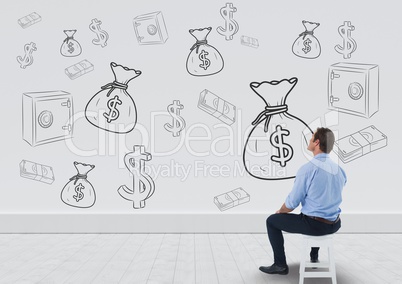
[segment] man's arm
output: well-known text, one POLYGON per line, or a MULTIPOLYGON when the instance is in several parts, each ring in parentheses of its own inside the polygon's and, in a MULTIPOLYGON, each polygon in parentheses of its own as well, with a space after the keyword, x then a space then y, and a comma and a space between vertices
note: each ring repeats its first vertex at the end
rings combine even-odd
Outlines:
POLYGON ((275 212, 278 213, 288 213, 293 211, 295 209, 290 209, 286 207, 285 203, 283 203, 283 204, 279 210, 275 212))

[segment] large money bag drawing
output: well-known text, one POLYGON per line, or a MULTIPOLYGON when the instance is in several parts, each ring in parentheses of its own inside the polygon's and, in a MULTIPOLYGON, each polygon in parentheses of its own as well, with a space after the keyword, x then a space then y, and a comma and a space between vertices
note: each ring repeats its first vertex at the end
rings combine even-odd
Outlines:
POLYGON ((186 66, 188 73, 195 76, 206 76, 215 74, 221 71, 224 66, 224 62, 222 57, 218 50, 214 47, 208 44, 207 37, 213 28, 209 27, 208 28, 194 29, 190 29, 189 32, 196 40, 196 43, 191 47, 190 52, 187 59, 186 66))
POLYGON ((61 54, 66 57, 74 57, 80 55, 82 51, 82 49, 79 43, 74 38, 74 34, 78 31, 76 30, 64 30, 65 35, 67 36, 64 40, 61 46, 60 51, 61 54))
POLYGON ((96 166, 78 162, 74 162, 74 165, 77 171, 77 175, 73 176, 70 180, 64 187, 61 193, 61 198, 64 203, 70 206, 81 208, 88 208, 93 206, 95 202, 96 198, 95 192, 93 187, 91 183, 87 180, 87 176, 88 172, 92 170, 96 166))
POLYGON ((136 124, 137 118, 137 114, 135 102, 127 91, 128 86, 128 82, 137 77, 141 74, 141 71, 127 68, 113 62, 110 64, 115 80, 111 83, 107 84, 101 87, 101 90, 94 95, 87 104, 85 110, 85 115, 88 121, 93 125, 99 128, 110 132, 119 133, 127 133, 133 130, 136 124))
MULTIPOLYGON (((265 108, 256 118, 252 123, 253 127, 245 143, 243 154, 243 163, 248 173, 255 178, 266 180, 278 180, 294 178, 298 169, 302 165, 300 161, 304 158, 302 149, 300 146, 301 141, 304 141, 303 131, 307 128, 312 132, 308 125, 301 119, 290 114, 286 102, 287 97, 297 83, 298 79, 294 77, 289 79, 283 79, 279 81, 264 81, 260 83, 256 82, 249 83, 251 88, 265 103, 265 108)), ((301 147, 307 147, 307 143, 301 147)))
POLYGON ((304 27, 305 27, 305 31, 299 34, 299 37, 295 41, 292 46, 292 50, 295 55, 303 58, 312 59, 317 58, 321 53, 321 48, 320 44, 318 40, 314 35, 314 30, 321 24, 303 20, 302 22, 304 27))

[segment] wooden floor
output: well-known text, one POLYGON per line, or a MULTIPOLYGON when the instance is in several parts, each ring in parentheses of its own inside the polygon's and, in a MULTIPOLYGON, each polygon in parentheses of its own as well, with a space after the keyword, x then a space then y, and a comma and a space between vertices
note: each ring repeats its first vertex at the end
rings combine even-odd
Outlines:
MULTIPOLYGON (((157 283, 203 283, 207 284, 220 283, 226 284, 245 283, 298 283, 301 235, 285 234, 285 246, 290 273, 285 276, 264 274, 257 269, 260 265, 272 265, 273 259, 270 244, 265 234, 0 234, 0 283, 157 283)), ((386 283, 402 283, 402 234, 335 234, 335 254, 338 283, 363 284, 386 283)), ((304 283, 331 283, 330 279, 307 279, 304 283)), ((325 253, 321 252, 320 257, 325 258, 325 253)))

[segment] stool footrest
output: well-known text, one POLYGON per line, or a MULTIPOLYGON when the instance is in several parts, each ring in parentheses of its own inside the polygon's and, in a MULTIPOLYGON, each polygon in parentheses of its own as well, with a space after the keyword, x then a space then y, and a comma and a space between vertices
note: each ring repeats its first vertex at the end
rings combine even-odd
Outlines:
POLYGON ((320 262, 316 263, 306 262, 305 265, 306 268, 316 267, 321 268, 328 268, 330 267, 330 263, 328 262, 320 262))
POLYGON ((330 272, 305 272, 304 274, 304 278, 323 278, 332 277, 332 273, 330 272))

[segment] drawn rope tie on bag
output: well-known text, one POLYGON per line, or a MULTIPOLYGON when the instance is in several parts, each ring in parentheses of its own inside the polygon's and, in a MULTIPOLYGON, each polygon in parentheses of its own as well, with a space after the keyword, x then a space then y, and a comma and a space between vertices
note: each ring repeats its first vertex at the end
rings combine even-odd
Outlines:
POLYGON ((109 89, 110 89, 106 95, 108 97, 116 88, 119 89, 125 90, 129 87, 127 86, 129 85, 121 83, 116 81, 109 83, 101 87, 102 90, 109 89))
POLYGON ((77 182, 79 179, 87 179, 87 175, 85 174, 78 174, 74 176, 69 179, 70 181, 75 180, 74 183, 75 186, 77 182))
POLYGON ((313 36, 314 35, 313 31, 307 31, 307 30, 299 34, 299 37, 302 36, 304 37, 301 39, 305 40, 305 38, 308 34, 309 35, 313 36))
POLYGON ((192 52, 196 47, 196 52, 198 55, 199 49, 200 46, 208 43, 208 41, 206 40, 198 40, 198 38, 196 42, 190 49, 192 52))
POLYGON ((262 111, 252 123, 252 125, 257 125, 261 122, 265 120, 266 120, 264 126, 264 131, 265 133, 268 132, 268 127, 272 116, 278 114, 283 113, 288 111, 288 107, 285 103, 285 105, 271 106, 267 106, 266 105, 265 110, 262 111))

